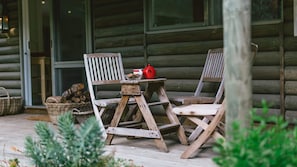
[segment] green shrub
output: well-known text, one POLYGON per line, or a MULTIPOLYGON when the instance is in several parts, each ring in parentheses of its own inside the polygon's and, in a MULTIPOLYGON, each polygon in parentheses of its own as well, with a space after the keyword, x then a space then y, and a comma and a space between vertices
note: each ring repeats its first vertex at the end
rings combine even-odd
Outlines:
POLYGON ((291 129, 288 126, 288 122, 279 116, 268 116, 268 107, 265 101, 262 102, 263 110, 263 115, 260 116, 255 114, 255 109, 251 113, 251 124, 249 128, 244 129, 240 128, 240 124, 236 121, 233 125, 232 139, 229 141, 218 140, 216 145, 214 151, 220 154, 213 159, 215 163, 222 167, 297 167, 297 128, 291 129), (257 125, 254 124, 257 122, 257 125))
POLYGON ((58 119, 58 127, 56 131, 45 122, 38 122, 35 126, 35 130, 38 136, 39 140, 35 141, 32 137, 28 136, 25 140, 25 154, 32 159, 34 164, 39 167, 55 167, 59 166, 64 167, 89 167, 94 166, 107 167, 111 167, 111 163, 113 167, 132 166, 127 164, 124 160, 116 159, 113 156, 103 155, 104 141, 102 138, 102 134, 101 129, 95 117, 92 117, 85 121, 80 127, 76 127, 74 123, 72 114, 69 112, 61 115, 58 119))
POLYGON ((0 160, 0 167, 20 167, 19 164, 19 160, 17 158, 11 159, 10 159, 7 161, 4 157, 4 160, 0 160))

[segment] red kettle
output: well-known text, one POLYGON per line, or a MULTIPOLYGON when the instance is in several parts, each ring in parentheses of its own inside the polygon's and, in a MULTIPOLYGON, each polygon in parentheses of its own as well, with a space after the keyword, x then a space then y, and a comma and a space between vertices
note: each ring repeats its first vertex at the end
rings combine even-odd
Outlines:
POLYGON ((142 70, 143 72, 143 74, 144 78, 148 79, 152 79, 155 78, 156 74, 156 69, 155 71, 154 67, 149 64, 142 70))

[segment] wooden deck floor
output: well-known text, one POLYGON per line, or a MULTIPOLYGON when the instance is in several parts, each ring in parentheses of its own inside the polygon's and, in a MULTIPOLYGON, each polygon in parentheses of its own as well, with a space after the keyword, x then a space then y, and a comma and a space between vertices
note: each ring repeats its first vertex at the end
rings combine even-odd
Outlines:
MULTIPOLYGON (((180 155, 186 147, 186 146, 179 144, 175 136, 168 136, 165 138, 169 151, 168 153, 164 153, 157 149, 153 140, 147 139, 128 139, 124 137, 115 137, 111 145, 106 146, 106 154, 113 153, 116 157, 120 158, 133 161, 136 165, 140 166, 149 167, 212 167, 216 166, 211 159, 214 155, 211 148, 206 146, 203 152, 199 152, 199 157, 195 157, 191 159, 180 159, 180 155)), ((0 117, 0 163, 0 167, 2 164, 4 159, 17 158, 21 161, 21 167, 32 167, 29 159, 24 156, 22 152, 24 149, 24 141, 26 136, 35 136, 34 127, 36 120, 31 118, 39 114, 31 114, 25 113, 23 114, 14 115, 8 116, 4 116, 0 117), (12 149, 13 147, 18 149, 18 151, 12 149)), ((42 117, 42 121, 46 121, 46 119, 42 117)))
POLYGON ((211 158, 215 156, 211 146, 207 145, 199 152, 198 156, 194 157, 190 159, 180 159, 180 156, 187 146, 179 144, 177 140, 173 140, 175 136, 169 136, 165 138, 169 150, 168 154, 157 149, 155 145, 153 140, 147 139, 128 139, 124 137, 116 137, 111 146, 106 146, 107 151, 114 153, 116 157, 124 158, 128 160, 132 160, 136 165, 147 167, 215 167, 216 165, 212 162, 211 158))

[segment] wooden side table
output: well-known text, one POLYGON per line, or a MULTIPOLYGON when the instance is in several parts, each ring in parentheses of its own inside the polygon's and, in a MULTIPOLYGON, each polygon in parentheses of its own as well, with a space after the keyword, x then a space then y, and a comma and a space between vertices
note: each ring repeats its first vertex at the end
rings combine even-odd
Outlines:
POLYGON ((159 79, 130 80, 121 81, 121 92, 122 96, 110 125, 106 130, 107 134, 106 144, 111 144, 113 139, 114 135, 129 136, 141 137, 154 139, 156 146, 161 150, 168 153, 168 149, 162 135, 175 132, 179 139, 182 144, 187 144, 187 139, 184 130, 179 121, 177 117, 172 111, 172 107, 167 96, 164 86, 165 78, 161 78, 159 79), (138 128, 132 124, 138 121, 133 122, 128 126, 124 123, 127 126, 119 127, 119 123, 122 116, 125 111, 125 108, 128 103, 129 98, 134 98, 137 104, 139 111, 141 117, 142 117, 147 128, 138 128), (164 109, 169 122, 160 126, 158 126, 156 122, 150 109, 150 106, 154 106, 156 105, 161 105, 164 109), (155 102, 149 102, 154 92, 157 94, 159 101, 155 102), (144 92, 141 91, 141 84, 146 83, 146 88, 144 92))

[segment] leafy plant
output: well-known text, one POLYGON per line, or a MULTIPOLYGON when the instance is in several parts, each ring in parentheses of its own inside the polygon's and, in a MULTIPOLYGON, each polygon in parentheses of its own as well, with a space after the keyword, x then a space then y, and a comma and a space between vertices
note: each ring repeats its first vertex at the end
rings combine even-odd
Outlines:
MULTIPOLYGON (((0 160, 0 167, 20 167, 19 163, 20 165, 20 163, 18 158, 11 158, 7 160, 6 158, 5 151, 5 146, 6 146, 4 143, 3 150, 3 155, 0 155, 1 158, 4 158, 0 160)), ((13 147, 12 145, 11 150, 22 153, 21 151, 14 146, 13 147)))
POLYGON ((230 141, 218 140, 217 144, 214 148, 215 153, 216 152, 220 154, 212 160, 217 164, 222 167, 290 167, 297 166, 297 128, 290 129, 288 126, 288 122, 279 116, 268 116, 268 108, 267 103, 263 100, 262 107, 263 115, 256 114, 254 109, 251 113, 251 123, 250 127, 243 130, 238 122, 234 122, 233 127, 232 137, 233 137, 230 141), (257 125, 254 123, 257 122, 257 125))
POLYGON ((72 113, 68 112, 61 115, 58 119, 58 127, 56 131, 45 122, 38 122, 35 126, 35 130, 40 140, 35 141, 32 137, 28 136, 25 141, 25 154, 33 160, 34 164, 40 167, 51 167, 58 166, 65 167, 63 166, 72 167, 88 167, 92 166, 109 167, 112 162, 114 166, 128 166, 126 162, 121 160, 118 160, 111 156, 103 155, 104 141, 102 134, 101 129, 95 117, 92 117, 86 120, 81 126, 77 128, 74 123, 72 113))
POLYGON ((19 160, 16 158, 12 159, 10 159, 8 163, 9 163, 9 167, 19 167, 19 160))
POLYGON ((20 167, 19 164, 19 160, 16 158, 12 159, 7 160, 9 161, 4 160, 0 160, 0 167, 20 167))

